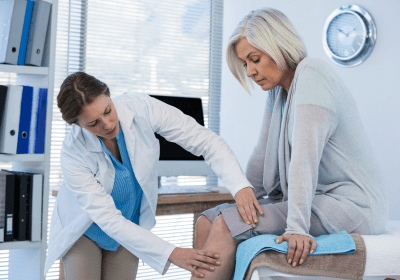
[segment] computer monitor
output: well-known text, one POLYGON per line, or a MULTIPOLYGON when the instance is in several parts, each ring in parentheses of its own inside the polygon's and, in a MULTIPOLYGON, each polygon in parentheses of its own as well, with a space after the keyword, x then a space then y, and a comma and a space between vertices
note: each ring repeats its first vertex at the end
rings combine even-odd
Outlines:
MULTIPOLYGON (((198 157, 192 154, 176 144, 165 140, 162 136, 155 134, 160 143, 160 155, 158 167, 158 176, 206 176, 212 174, 212 169, 207 165, 202 156, 198 157)), ((149 95, 165 103, 175 107, 182 111, 183 113, 192 117, 200 124, 204 126, 204 118, 201 98, 191 97, 161 96, 162 95, 149 95)))

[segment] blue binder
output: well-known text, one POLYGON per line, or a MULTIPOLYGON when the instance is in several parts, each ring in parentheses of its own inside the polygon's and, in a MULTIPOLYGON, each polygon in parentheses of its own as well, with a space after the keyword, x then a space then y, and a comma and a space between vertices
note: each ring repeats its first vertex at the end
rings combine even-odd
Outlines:
POLYGON ((36 127, 35 148, 34 153, 39 154, 40 154, 44 153, 45 139, 46 116, 47 100, 47 94, 48 90, 42 87, 39 91, 37 118, 36 127))
POLYGON ((27 3, 25 15, 23 28, 19 53, 18 60, 18 65, 24 65, 25 61, 25 59, 28 39, 32 13, 34 0, 27 0, 27 3))
POLYGON ((31 125, 32 104, 33 92, 33 88, 28 86, 23 86, 23 89, 21 103, 21 111, 20 116, 19 131, 17 147, 17 154, 27 154, 29 150, 30 125, 31 125))

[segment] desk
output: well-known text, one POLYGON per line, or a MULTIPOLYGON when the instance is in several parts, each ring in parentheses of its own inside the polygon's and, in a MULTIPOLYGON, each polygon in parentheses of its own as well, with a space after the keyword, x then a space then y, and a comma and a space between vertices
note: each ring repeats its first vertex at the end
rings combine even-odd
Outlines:
MULTIPOLYGON (((193 243, 195 239, 194 230, 195 224, 201 212, 208 209, 224 203, 233 203, 235 202, 231 194, 226 188, 222 187, 214 187, 212 192, 208 193, 172 194, 159 194, 157 206, 156 215, 165 215, 194 213, 193 228, 193 243)), ((65 280, 63 271, 62 260, 60 260, 60 276, 59 280, 65 280)), ((52 191, 52 196, 57 196, 58 192, 56 191, 52 191)))

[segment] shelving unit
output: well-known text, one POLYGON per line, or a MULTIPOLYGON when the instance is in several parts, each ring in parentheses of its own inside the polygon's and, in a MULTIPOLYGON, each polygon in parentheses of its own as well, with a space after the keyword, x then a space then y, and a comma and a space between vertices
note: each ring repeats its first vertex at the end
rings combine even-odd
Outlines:
POLYGON ((16 65, 12 65, 0 64, 0 72, 12 73, 21 74, 43 75, 48 75, 49 71, 49 67, 42 67, 28 66, 16 65))
POLYGON ((45 155, 43 154, 29 154, 25 155, 25 154, 16 155, 12 155, 0 154, 0 162, 43 162, 45 158, 45 155))
POLYGON ((45 154, 12 155, 0 154, 0 162, 11 162, 13 170, 42 173, 43 177, 42 218, 42 226, 41 241, 32 242, 30 241, 17 241, 0 243, 0 250, 9 250, 9 267, 8 280, 20 280, 24 279, 35 280, 45 280, 44 265, 46 257, 47 245, 48 212, 49 196, 50 161, 51 133, 53 104, 54 86, 55 64, 56 35, 57 27, 58 5, 58 0, 52 0, 52 7, 51 26, 49 50, 48 54, 49 67, 41 67, 0 64, 0 72, 16 74, 16 85, 26 85, 48 89, 46 122, 45 143, 45 154))
POLYGON ((22 249, 33 248, 37 248, 41 247, 41 242, 39 241, 34 242, 28 241, 16 241, 14 242, 10 242, 0 243, 0 250, 5 250, 22 249))

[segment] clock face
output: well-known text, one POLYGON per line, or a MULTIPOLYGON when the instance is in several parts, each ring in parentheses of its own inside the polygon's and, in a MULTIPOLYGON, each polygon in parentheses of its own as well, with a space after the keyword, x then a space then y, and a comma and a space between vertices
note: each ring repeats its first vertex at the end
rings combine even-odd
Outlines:
POLYGON ((333 55, 340 59, 350 59, 357 55, 362 49, 366 39, 366 30, 361 18, 355 14, 350 12, 346 12, 340 14, 333 18, 328 26, 327 31, 327 44, 333 55))

